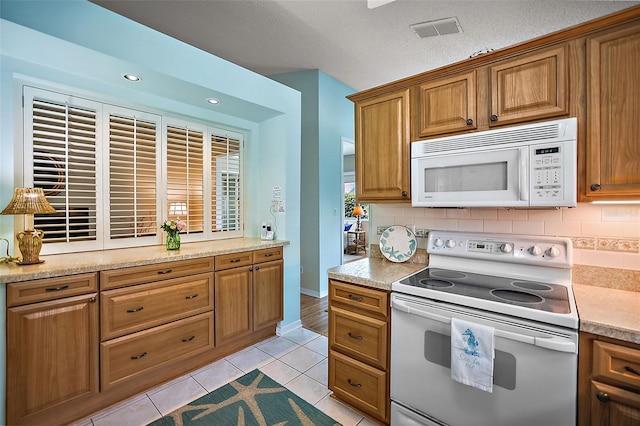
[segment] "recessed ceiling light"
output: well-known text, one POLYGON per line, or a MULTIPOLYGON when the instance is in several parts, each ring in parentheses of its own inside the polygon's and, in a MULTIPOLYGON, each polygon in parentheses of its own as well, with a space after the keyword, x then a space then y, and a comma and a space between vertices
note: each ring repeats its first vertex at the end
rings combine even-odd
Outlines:
POLYGON ((207 98, 206 101, 210 104, 211 104, 215 105, 220 103, 220 100, 215 98, 207 98))
POLYGON ((141 80, 141 78, 139 76, 131 74, 126 74, 122 76, 124 77, 124 78, 130 81, 136 82, 141 80))

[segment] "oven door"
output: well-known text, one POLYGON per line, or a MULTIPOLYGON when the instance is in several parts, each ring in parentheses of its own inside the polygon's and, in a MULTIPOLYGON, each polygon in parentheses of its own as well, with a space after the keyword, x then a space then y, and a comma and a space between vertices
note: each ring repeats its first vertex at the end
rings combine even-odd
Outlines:
POLYGON ((398 425, 403 424, 405 418, 397 408, 404 407, 406 413, 412 413, 415 424, 482 425, 494 426, 501 425, 535 426, 544 425, 575 425, 577 397, 577 331, 530 322, 505 316, 397 293, 392 293, 391 368, 391 398, 396 405, 395 415, 398 425), (451 380, 450 364, 450 320, 454 318, 495 327, 494 392, 490 393, 451 380))
POLYGON ((430 207, 501 206, 508 207, 529 206, 529 148, 525 146, 515 148, 486 150, 445 155, 433 155, 411 159, 411 177, 412 207, 430 207))

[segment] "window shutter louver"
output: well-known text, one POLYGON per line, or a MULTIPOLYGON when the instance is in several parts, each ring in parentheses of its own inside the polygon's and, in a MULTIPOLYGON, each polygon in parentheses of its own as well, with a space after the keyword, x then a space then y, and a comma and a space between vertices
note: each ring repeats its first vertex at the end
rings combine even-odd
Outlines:
POLYGON ((56 210, 56 214, 36 215, 34 219, 35 227, 44 231, 44 241, 49 242, 67 242, 96 240, 96 212, 97 208, 96 187, 96 111, 71 105, 67 103, 40 99, 34 97, 32 103, 32 142, 33 186, 42 188, 48 201, 56 210))
POLYGON ((241 140, 225 136, 211 135, 211 169, 212 191, 211 207, 212 213, 212 232, 217 233, 229 233, 242 230, 241 207, 241 176, 240 172, 241 146, 241 140))
POLYGON ((156 168, 156 145, 157 129, 156 123, 142 120, 135 118, 116 115, 109 115, 109 181, 110 213, 109 234, 111 239, 128 238, 135 238, 143 236, 153 236, 157 234, 158 230, 156 200, 157 195, 156 168))
POLYGON ((172 220, 178 217, 186 222, 186 229, 182 233, 191 234, 204 234, 204 229, 204 162, 203 158, 204 150, 204 135, 203 131, 173 126, 167 126, 167 208, 170 213, 168 219, 172 220), (186 204, 186 215, 172 215, 172 205, 177 203, 186 204))

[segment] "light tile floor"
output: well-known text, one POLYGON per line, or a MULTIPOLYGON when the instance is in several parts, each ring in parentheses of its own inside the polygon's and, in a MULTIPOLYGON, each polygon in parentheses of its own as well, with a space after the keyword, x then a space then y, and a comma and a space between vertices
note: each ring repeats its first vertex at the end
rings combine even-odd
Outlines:
POLYGON ((130 399, 106 410, 97 413, 75 424, 79 426, 145 425, 167 414, 177 408, 257 368, 270 377, 345 426, 372 426, 378 424, 331 397, 328 387, 328 341, 326 337, 304 328, 300 328, 283 335, 270 338, 143 394, 130 399))

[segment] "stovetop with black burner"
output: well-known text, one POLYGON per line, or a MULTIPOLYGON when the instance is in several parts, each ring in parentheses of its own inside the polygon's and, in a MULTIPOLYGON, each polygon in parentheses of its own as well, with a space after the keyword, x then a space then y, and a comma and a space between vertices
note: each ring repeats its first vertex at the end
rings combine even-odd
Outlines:
POLYGON ((570 314, 570 306, 567 288, 562 285, 472 273, 436 268, 428 268, 401 280, 401 284, 408 285, 429 290, 453 294, 544 311, 560 314, 570 314))

